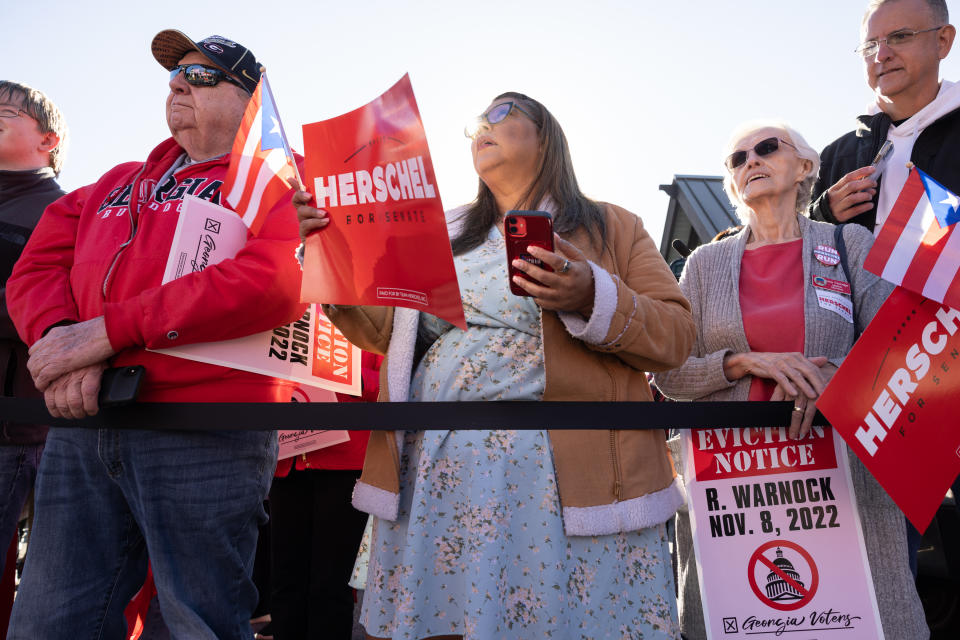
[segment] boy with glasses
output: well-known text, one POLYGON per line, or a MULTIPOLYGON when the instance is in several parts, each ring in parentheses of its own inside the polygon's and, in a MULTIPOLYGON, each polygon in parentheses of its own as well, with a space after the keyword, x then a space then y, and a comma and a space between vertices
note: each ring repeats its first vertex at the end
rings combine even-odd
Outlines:
MULTIPOLYGON (((28 353, 11 321, 6 301, 6 281, 45 208, 64 194, 56 181, 64 160, 63 152, 67 134, 64 118, 55 104, 40 91, 11 81, 0 81, 0 395, 8 397, 38 397, 27 367, 28 353)), ((10 423, 0 418, 0 576, 4 573, 7 548, 14 537, 22 508, 33 485, 47 432, 47 426, 10 423)), ((9 610, 12 600, 0 603, 0 609, 9 610)))

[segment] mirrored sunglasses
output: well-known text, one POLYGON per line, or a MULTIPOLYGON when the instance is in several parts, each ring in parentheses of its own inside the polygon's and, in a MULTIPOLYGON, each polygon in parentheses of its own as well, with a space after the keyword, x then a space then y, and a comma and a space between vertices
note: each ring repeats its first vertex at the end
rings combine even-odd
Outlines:
POLYGON ((174 67, 170 72, 170 78, 171 82, 179 73, 183 72, 185 81, 192 86, 203 86, 212 87, 223 81, 233 84, 247 91, 241 82, 233 78, 225 72, 219 69, 201 64, 185 64, 174 67))

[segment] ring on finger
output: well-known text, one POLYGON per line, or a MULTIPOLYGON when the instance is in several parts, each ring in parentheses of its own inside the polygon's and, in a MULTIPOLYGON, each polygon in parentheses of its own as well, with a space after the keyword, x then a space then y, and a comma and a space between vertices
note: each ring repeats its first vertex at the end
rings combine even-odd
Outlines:
POLYGON ((563 264, 558 271, 558 273, 565 273, 569 270, 570 266, 570 262, 569 259, 565 259, 564 263, 563 264))
POLYGON ((804 409, 805 408, 796 405, 793 407, 793 411, 803 411, 804 409))

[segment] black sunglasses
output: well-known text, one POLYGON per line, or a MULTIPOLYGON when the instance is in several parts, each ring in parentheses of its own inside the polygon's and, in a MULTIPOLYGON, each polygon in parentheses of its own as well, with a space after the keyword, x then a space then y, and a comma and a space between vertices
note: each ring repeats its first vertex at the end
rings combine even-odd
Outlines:
POLYGON ((192 86, 206 86, 211 87, 217 85, 220 81, 225 81, 241 88, 246 92, 249 93, 241 82, 233 78, 225 72, 219 69, 201 64, 184 64, 174 67, 170 72, 170 78, 171 82, 178 75, 183 72, 185 81, 192 86))
POLYGON ((485 121, 491 125, 502 122, 510 113, 514 109, 516 109, 525 115, 532 121, 537 122, 530 114, 516 103, 512 101, 508 101, 496 105, 487 112, 477 117, 475 122, 465 127, 464 132, 465 136, 472 139, 476 137, 483 122, 485 121))
MULTIPOLYGON (((788 142, 777 137, 770 137, 759 142, 752 147, 757 156, 763 157, 771 154, 777 151, 781 142, 796 149, 795 145, 788 142)), ((725 160, 725 165, 729 171, 732 171, 746 162, 749 150, 739 150, 730 154, 725 160)))

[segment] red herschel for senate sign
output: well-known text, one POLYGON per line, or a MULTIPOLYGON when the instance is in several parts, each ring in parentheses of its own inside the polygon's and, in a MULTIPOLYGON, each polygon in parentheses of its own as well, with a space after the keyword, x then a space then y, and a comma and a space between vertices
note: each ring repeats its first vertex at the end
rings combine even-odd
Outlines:
POLYGON ((816 405, 916 527, 922 532, 928 526, 950 485, 960 472, 960 392, 960 312, 905 289, 898 287, 891 295, 853 348, 816 405))
POLYGON ((411 307, 441 317, 460 327, 466 327, 447 229, 430 154, 409 77, 405 77, 373 102, 339 117, 304 126, 306 188, 315 195, 317 206, 329 212, 331 222, 325 229, 308 237, 305 246, 302 301, 338 304, 411 307))

